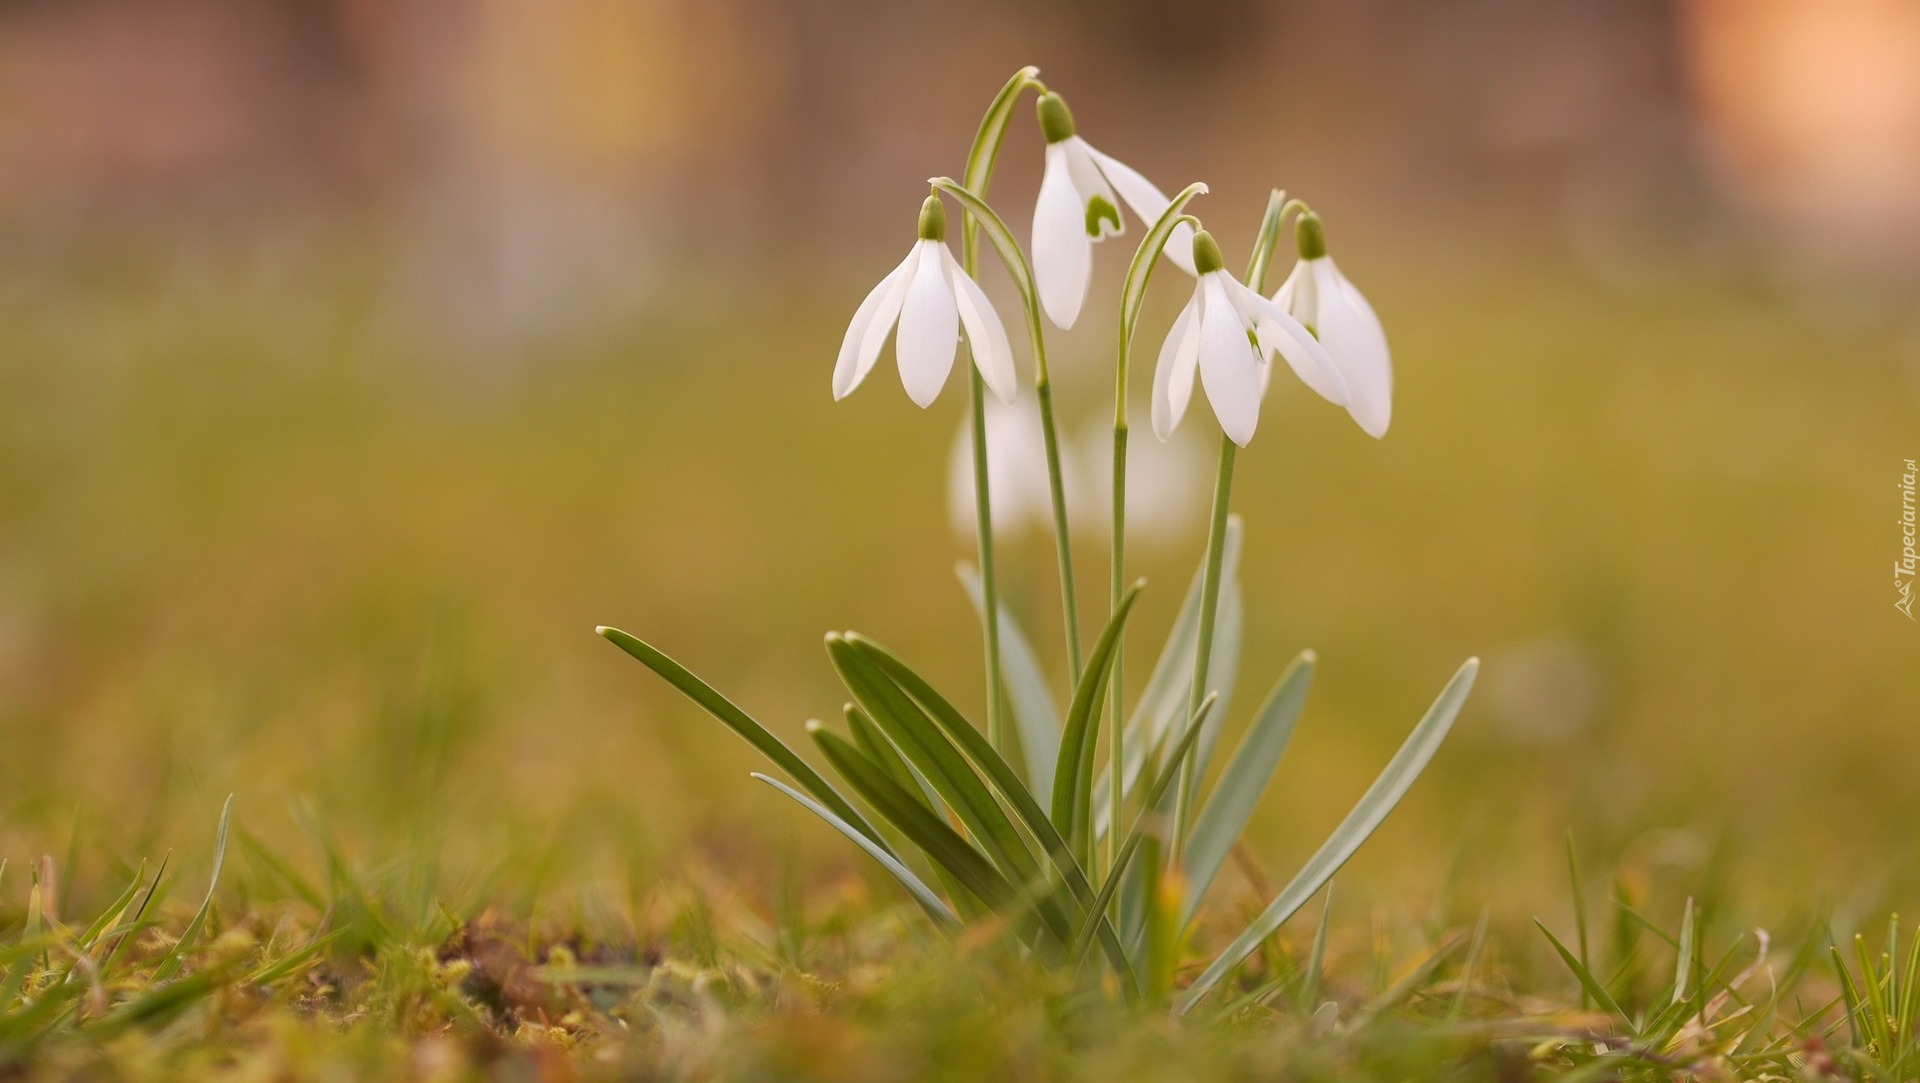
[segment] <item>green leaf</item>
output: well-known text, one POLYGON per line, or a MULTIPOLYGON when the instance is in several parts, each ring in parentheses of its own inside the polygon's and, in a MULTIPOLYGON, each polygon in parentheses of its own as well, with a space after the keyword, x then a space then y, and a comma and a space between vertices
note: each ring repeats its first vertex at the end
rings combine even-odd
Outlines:
POLYGON ((712 687, 668 656, 638 638, 618 629, 602 626, 596 631, 638 660, 749 743, 840 817, 859 828, 870 840, 883 849, 891 850, 879 833, 830 783, 762 725, 712 687))
MULTIPOLYGON (((1123 775, 1123 798, 1135 793, 1150 748, 1161 747, 1171 727, 1186 716, 1205 568, 1197 568, 1185 599, 1125 728, 1123 775)), ((1227 610, 1227 598, 1238 599, 1237 572, 1243 533, 1238 516, 1230 517, 1223 556, 1222 611, 1227 610)), ((1216 632, 1214 655, 1209 674, 1235 673, 1239 637, 1216 632)), ((1110 828, 1109 780, 1104 774, 1095 782, 1095 837, 1103 837, 1110 828)), ((1223 692, 1221 702, 1209 716, 1214 727, 1225 713, 1228 696, 1223 692)), ((1211 691, 1222 691, 1225 685, 1210 678, 1211 691)))
MULTIPOLYGON (((1059 713, 1038 658, 1012 611, 1003 602, 998 606, 1003 678, 1018 734, 1028 786, 1035 793, 1051 793, 1055 769, 1060 741, 1059 713)), ((984 596, 980 578, 972 567, 963 563, 955 569, 981 621, 985 620, 984 596)))
POLYGON ((905 760, 895 744, 864 711, 854 704, 846 704, 844 713, 856 745, 910 793, 918 792, 925 800, 927 807, 937 815, 944 815, 944 807, 930 782, 915 768, 905 760))
POLYGON ((1018 892, 983 854, 890 778, 847 741, 830 732, 818 732, 815 737, 835 770, 882 816, 991 909, 1002 909, 1014 900, 1018 892))
POLYGON ((211 877, 207 893, 199 909, 183 931, 179 939, 168 951, 155 969, 153 980, 157 983, 172 977, 182 965, 186 953, 197 939, 210 912, 223 867, 227 847, 230 815, 233 798, 230 794, 224 803, 218 826, 211 877))
POLYGON ((1294 732, 1308 693, 1317 658, 1312 651, 1302 651, 1289 665, 1241 739, 1197 821, 1188 842, 1186 861, 1188 893, 1181 918, 1182 927, 1190 923, 1208 888, 1241 836, 1294 732))
POLYGON ((1074 695, 1065 723, 1052 798, 1052 822, 1068 840, 1070 847, 1083 866, 1090 864, 1092 844, 1092 811, 1093 781, 1098 725, 1119 639, 1143 583, 1137 581, 1122 597, 1097 641, 1074 695))
POLYGON ((1078 910, 1077 921, 1090 912, 1097 917, 1096 934, 1109 961, 1129 989, 1135 987, 1131 967, 1117 935, 1100 908, 1089 909, 1094 893, 1084 870, 1072 854, 1066 842, 1035 798, 1006 761, 952 703, 912 668, 880 644, 852 632, 845 637, 859 654, 921 707, 992 783, 1053 863, 1065 881, 1078 910))
POLYGON ((1259 917, 1226 948, 1179 999, 1175 1010, 1183 1015, 1310 899, 1376 829, 1424 769, 1451 728, 1471 688, 1479 663, 1475 657, 1463 664, 1380 775, 1341 824, 1259 917))
POLYGON ((762 773, 754 772, 753 777, 775 788, 815 814, 858 846, 887 870, 944 929, 957 929, 960 923, 957 916, 947 904, 897 858, 878 847, 859 830, 810 797, 787 784, 762 773))
POLYGON ((921 771, 1010 883, 1029 884, 1039 874, 1039 863, 1009 819, 974 770, 913 701, 865 661, 845 636, 836 633, 825 637, 828 654, 841 679, 861 707, 892 738, 906 758, 921 771))
MULTIPOLYGON (((1178 777, 1180 766, 1192 752, 1205 719, 1217 702, 1217 695, 1210 694, 1184 729, 1157 775, 1150 783, 1142 809, 1138 811, 1090 911, 1098 916, 1105 914, 1119 886, 1126 881, 1135 854, 1148 834, 1148 829, 1159 817, 1153 810, 1178 777)), ((1091 942, 1091 924, 1076 938, 1075 957, 1083 956, 1091 942)))

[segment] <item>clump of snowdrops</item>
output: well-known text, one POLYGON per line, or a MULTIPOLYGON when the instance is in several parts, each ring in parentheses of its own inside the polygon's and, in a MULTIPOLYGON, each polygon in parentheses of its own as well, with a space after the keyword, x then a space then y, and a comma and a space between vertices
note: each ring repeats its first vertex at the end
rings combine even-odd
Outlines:
POLYGON ((1306 203, 1273 191, 1243 279, 1227 272, 1219 244, 1188 206, 1208 188, 1193 182, 1173 196, 1080 136, 1066 102, 1029 68, 1018 71, 989 106, 959 178, 932 178, 909 253, 857 306, 831 376, 835 399, 851 394, 874 370, 890 337, 906 394, 925 408, 947 384, 964 333, 979 567, 961 572, 984 628, 985 724, 977 724, 903 658, 859 632, 829 633, 826 652, 850 695, 842 728, 811 721, 807 730, 836 783, 710 685, 648 642, 611 627, 599 630, 759 750, 785 778, 755 773, 877 861, 942 932, 995 928, 1017 953, 1081 972, 1130 1002, 1188 1012, 1311 899, 1384 819, 1436 752, 1469 693, 1478 660, 1463 663, 1360 802, 1255 920, 1183 988, 1174 988, 1188 928, 1255 808, 1300 718, 1317 658, 1303 650, 1280 675, 1210 788, 1204 788, 1239 661, 1241 527, 1230 504, 1235 457, 1251 445, 1276 362, 1379 439, 1390 426, 1391 355, 1378 317, 1329 256, 1323 222, 1306 203), (1188 410, 1197 378, 1222 433, 1204 559, 1136 703, 1126 703, 1120 674, 1129 618, 1142 585, 1125 577, 1130 366, 1143 300, 1161 257, 1185 275, 1192 294, 1159 348, 1149 412, 1156 437, 1167 440, 1188 410), (1088 648, 1082 636, 1044 326, 1072 327, 1087 301, 1095 246, 1125 232, 1124 205, 1145 227, 1118 298, 1107 620, 1088 648), (1005 266, 1021 299, 1040 434, 1031 469, 1045 471, 1057 552, 1068 673, 1056 687, 997 591, 993 514, 986 392, 1010 404, 1022 385, 1007 328, 977 281, 982 235, 1005 266), (1033 90, 1046 156, 1028 253, 986 198, 994 165, 1020 101, 1033 90), (1298 262, 1271 297, 1263 284, 1289 222, 1298 262), (949 200, 960 210, 959 257, 949 247, 949 200))

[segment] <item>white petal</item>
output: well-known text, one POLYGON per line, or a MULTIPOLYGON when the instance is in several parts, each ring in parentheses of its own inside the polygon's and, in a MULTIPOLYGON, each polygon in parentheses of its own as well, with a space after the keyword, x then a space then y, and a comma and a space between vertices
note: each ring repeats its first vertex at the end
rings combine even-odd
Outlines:
POLYGON ((1203 387, 1224 433, 1242 448, 1249 443, 1257 426, 1261 391, 1261 360, 1227 292, 1225 272, 1215 271, 1201 278, 1205 299, 1200 322, 1199 368, 1203 387))
MULTIPOLYGON (((1171 200, 1156 186, 1136 170, 1088 145, 1087 152, 1120 196, 1143 222, 1150 226, 1160 218, 1171 204, 1171 200)), ((1164 250, 1166 257, 1189 275, 1196 273, 1192 259, 1193 233, 1191 227, 1183 223, 1173 230, 1164 250)))
POLYGON ((836 401, 844 398, 862 382, 871 370, 897 317, 903 299, 911 265, 917 253, 917 248, 870 292, 854 314, 842 343, 833 375, 833 394, 836 401))
POLYGON ((935 400, 951 369, 958 338, 958 313, 952 289, 943 272, 943 242, 923 241, 916 246, 920 257, 907 287, 896 338, 896 351, 902 382, 911 400, 924 408, 935 400))
POLYGON ((1335 360, 1302 324, 1277 303, 1262 296, 1235 280, 1226 278, 1224 285, 1241 316, 1251 324, 1259 341, 1262 361, 1270 361, 1271 352, 1278 352, 1306 385, 1335 405, 1346 406, 1350 400, 1350 389, 1335 360))
POLYGON ((1314 289, 1309 263, 1305 261, 1296 261, 1288 276, 1273 297, 1274 303, 1303 323, 1310 325, 1317 321, 1314 315, 1314 299, 1317 295, 1314 289))
POLYGON ((1102 218, 1098 224, 1099 235, 1090 239, 1097 241, 1124 233, 1124 220, 1119 217, 1120 210, 1119 199, 1093 158, 1092 148, 1077 134, 1061 143, 1068 164, 1069 174, 1079 195, 1083 209, 1082 228, 1085 229, 1085 209, 1097 195, 1113 208, 1115 218, 1111 220, 1102 218))
POLYGON ((1003 403, 1011 403, 1016 395, 1018 384, 1008 337, 1003 325, 982 289, 972 280, 943 244, 940 249, 947 277, 953 292, 959 317, 966 334, 975 363, 986 384, 1003 403))
POLYGON ((1066 145, 1053 144, 1046 149, 1045 170, 1035 209, 1032 252, 1034 274, 1043 309, 1054 324, 1063 329, 1070 328, 1076 320, 1087 293, 1091 269, 1091 241, 1084 229, 1085 206, 1072 180, 1066 145))
POLYGON ((1352 394, 1348 409, 1357 423, 1370 435, 1380 439, 1387 432, 1391 417, 1392 375, 1390 355, 1383 329, 1369 304, 1333 264, 1331 258, 1315 261, 1314 277, 1319 296, 1319 322, 1317 329, 1321 343, 1340 367, 1352 394))
POLYGON ((1199 347, 1200 312, 1203 306, 1203 293, 1196 289, 1194 296, 1178 315, 1163 344, 1156 365, 1151 410, 1152 429, 1160 440, 1167 440, 1181 419, 1191 399, 1199 347))

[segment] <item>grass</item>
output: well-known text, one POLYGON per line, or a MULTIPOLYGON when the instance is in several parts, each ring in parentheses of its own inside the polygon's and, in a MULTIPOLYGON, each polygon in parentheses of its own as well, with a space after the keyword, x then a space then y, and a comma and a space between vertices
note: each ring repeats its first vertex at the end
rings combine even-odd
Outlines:
MULTIPOLYGON (((1888 937, 1889 910, 1917 911, 1909 763, 1913 639, 1880 595, 1886 495, 1914 415, 1894 328, 1824 326, 1734 286, 1702 284, 1683 300, 1608 294, 1562 267, 1382 279, 1373 300, 1395 325, 1404 406, 1392 439, 1375 446, 1300 398, 1271 402, 1270 451, 1244 457, 1237 483, 1250 536, 1246 652, 1263 678, 1309 645, 1324 659, 1294 750, 1209 903, 1178 979, 1225 945, 1354 801, 1460 656, 1485 654, 1483 695, 1543 636, 1575 644, 1600 692, 1578 729, 1528 731, 1525 696, 1475 700, 1431 769, 1336 883, 1328 922, 1309 904, 1189 1023, 1135 1015, 979 942, 945 947, 889 880, 747 775, 759 761, 590 634, 603 621, 646 633, 801 746, 805 717, 835 717, 842 696, 818 647, 824 628, 869 629, 958 695, 977 694, 973 616, 949 569, 968 548, 941 528, 941 471, 958 413, 911 411, 886 384, 834 406, 819 363, 842 327, 843 290, 747 318, 686 307, 529 351, 518 367, 442 357, 364 312, 365 283, 306 277, 275 287, 107 276, 8 292, 0 327, 18 364, 0 366, 0 922, 5 1052, 16 1075, 45 1078, 1062 1078, 1720 1078, 1913 1077, 1911 936, 1888 937), (222 805, 234 793, 225 860, 198 935, 222 805), (1583 845, 1570 883, 1563 836, 1570 825, 1583 845)), ((1054 347, 1067 424, 1102 413, 1098 329, 1054 347)), ((1136 619, 1164 628, 1199 549, 1198 524, 1182 546, 1129 558, 1150 581, 1136 619)), ((1009 596, 1031 613, 1055 594, 1044 540, 1010 541, 1009 596)))
POLYGON ((321 877, 222 821, 229 866, 220 891, 179 896, 192 878, 175 869, 138 869, 108 902, 60 914, 52 861, 35 870, 28 908, 0 955, 0 1054, 13 1078, 846 1079, 1236 1079, 1669 1079, 1915 1079, 1919 954, 1893 918, 1883 944, 1837 937, 1825 919, 1746 929, 1722 899, 1681 895, 1690 884, 1621 867, 1600 897, 1534 928, 1478 916, 1357 913, 1338 899, 1266 944, 1247 969, 1187 1021, 1135 1010, 1057 969, 1038 967, 985 928, 955 943, 936 937, 912 905, 860 875, 788 883, 769 898, 744 891, 727 870, 698 867, 623 901, 579 895, 571 907, 506 908, 486 889, 423 892, 405 863, 357 870, 316 838, 321 877))

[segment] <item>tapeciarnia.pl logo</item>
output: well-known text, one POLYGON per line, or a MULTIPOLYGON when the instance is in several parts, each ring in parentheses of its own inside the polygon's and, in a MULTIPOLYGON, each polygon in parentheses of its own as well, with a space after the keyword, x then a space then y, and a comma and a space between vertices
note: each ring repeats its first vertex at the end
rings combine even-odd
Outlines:
POLYGON ((1897 594, 1895 607, 1912 620, 1920 621, 1913 612, 1916 565, 1916 520, 1915 491, 1917 470, 1915 459, 1906 459, 1899 486, 1902 502, 1900 520, 1902 539, 1901 557, 1896 561, 1894 581, 1897 594))

